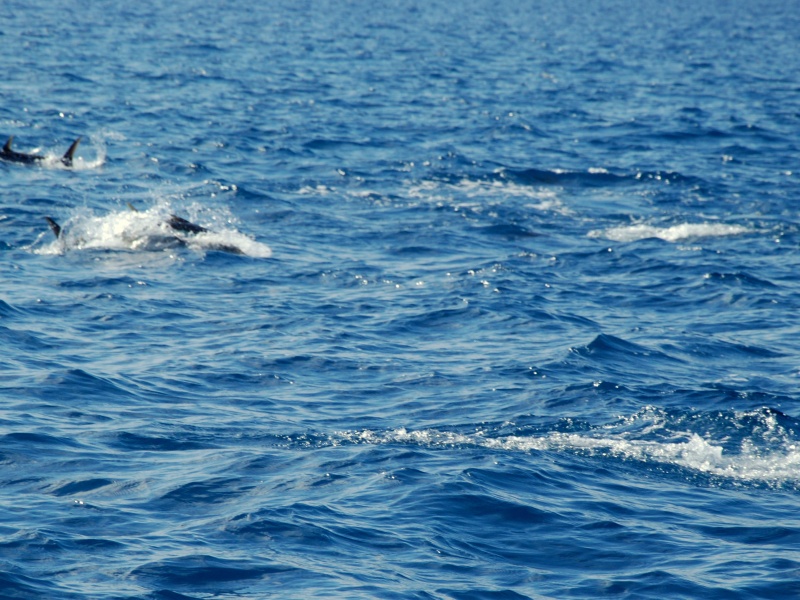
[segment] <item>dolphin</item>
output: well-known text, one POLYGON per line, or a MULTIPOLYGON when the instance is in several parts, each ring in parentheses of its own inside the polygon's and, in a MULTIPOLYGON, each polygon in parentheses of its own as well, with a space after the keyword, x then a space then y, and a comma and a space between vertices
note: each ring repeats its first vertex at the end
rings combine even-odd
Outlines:
MULTIPOLYGON (((203 227, 174 214, 170 214, 168 219, 163 221, 170 229, 179 234, 188 234, 193 235, 211 232, 207 228, 203 227)), ((220 243, 212 243, 207 245, 208 249, 240 255, 245 254, 242 249, 232 244, 220 243)), ((44 218, 47 222, 51 230, 57 239, 61 239, 63 233, 63 229, 53 218, 46 216, 44 218)), ((190 238, 178 235, 171 235, 168 241, 169 244, 174 245, 186 246, 190 238)), ((129 204, 129 206, 134 212, 138 212, 134 207, 129 204)))
MULTIPOLYGON (((39 162, 47 158, 43 155, 18 152, 12 149, 12 144, 14 137, 13 135, 8 138, 6 143, 0 151, 0 159, 12 162, 27 164, 31 164, 39 162)), ((60 162, 68 167, 72 167, 74 154, 82 138, 78 137, 71 145, 64 155, 61 157, 60 162)))
POLYGON ((199 233, 208 232, 209 230, 199 225, 193 223, 183 218, 173 214, 171 214, 169 219, 166 222, 168 226, 174 230, 179 232, 196 234, 199 233))
MULTIPOLYGON (((208 232, 209 230, 199 225, 193 223, 185 219, 174 214, 170 214, 169 220, 165 221, 168 226, 174 230, 180 232, 196 234, 199 233, 208 232)), ((139 212, 137 208, 128 201, 127 205, 130 210, 134 212, 139 212)))

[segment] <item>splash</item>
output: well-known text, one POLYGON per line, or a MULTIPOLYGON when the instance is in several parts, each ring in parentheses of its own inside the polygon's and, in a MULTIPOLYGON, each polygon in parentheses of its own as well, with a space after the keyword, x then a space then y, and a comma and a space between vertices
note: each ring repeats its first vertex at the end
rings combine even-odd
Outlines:
POLYGON ((159 205, 144 211, 125 209, 98 216, 91 212, 81 211, 62 224, 62 236, 37 250, 41 254, 61 254, 67 251, 96 250, 105 250, 151 252, 166 251, 184 247, 199 252, 218 251, 258 258, 269 258, 273 253, 268 246, 240 232, 229 224, 223 227, 213 226, 196 233, 177 230, 169 225, 171 213, 169 205, 159 205))
POLYGON ((52 151, 45 152, 42 159, 38 164, 40 167, 48 169, 74 171, 87 171, 97 169, 106 163, 107 151, 106 146, 103 140, 97 140, 90 144, 87 143, 86 139, 83 139, 70 165, 65 165, 62 161, 63 154, 52 151), (90 146, 93 148, 95 154, 93 158, 86 156, 85 149, 90 146))
MULTIPOLYGON (((71 168, 74 171, 84 171, 97 169, 105 164, 107 156, 107 151, 104 143, 95 144, 96 152, 94 159, 90 159, 82 155, 74 156, 71 168)), ((66 168, 62 164, 61 168, 66 168)))

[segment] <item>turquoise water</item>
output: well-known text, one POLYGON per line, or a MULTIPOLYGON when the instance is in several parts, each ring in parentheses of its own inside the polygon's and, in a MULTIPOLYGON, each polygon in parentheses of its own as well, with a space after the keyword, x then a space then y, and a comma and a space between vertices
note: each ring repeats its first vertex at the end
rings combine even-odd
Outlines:
POLYGON ((800 598, 800 413, 798 401, 800 223, 797 213, 800 124, 800 8, 776 3, 589 2, 343 3, 201 3, 179 0, 121 7, 115 3, 15 2, 0 4, 1 135, 14 136, 15 150, 44 156, 36 165, 0 162, 0 483, 0 597, 121 599, 232 598, 800 598), (197 234, 168 226, 172 214, 205 228, 197 234), (72 169, 58 159, 78 136, 82 137, 72 169), (57 240, 44 216, 63 227, 57 240))

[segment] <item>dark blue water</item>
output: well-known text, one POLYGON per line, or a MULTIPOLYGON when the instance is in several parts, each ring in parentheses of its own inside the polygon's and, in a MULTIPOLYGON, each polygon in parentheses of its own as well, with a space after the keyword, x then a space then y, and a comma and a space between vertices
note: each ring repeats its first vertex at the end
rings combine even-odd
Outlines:
POLYGON ((0 162, 0 597, 81 599, 440 598, 800 598, 800 5, 792 2, 357 2, 11 2, 0 3, 0 136, 14 135, 14 149, 46 157, 34 165, 0 162), (175 213, 208 231, 175 231, 166 224, 175 213), (79 135, 81 143, 71 170, 57 159, 79 135), (49 216, 64 228, 57 240, 43 217, 49 216))

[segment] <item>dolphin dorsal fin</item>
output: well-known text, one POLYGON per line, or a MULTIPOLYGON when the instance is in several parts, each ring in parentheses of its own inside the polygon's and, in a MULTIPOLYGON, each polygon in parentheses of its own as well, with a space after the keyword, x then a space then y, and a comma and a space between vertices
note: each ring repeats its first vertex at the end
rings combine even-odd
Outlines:
POLYGON ((56 238, 60 238, 61 232, 62 231, 60 225, 56 221, 49 217, 44 217, 48 223, 50 227, 56 238))
POLYGON ((5 152, 12 152, 11 145, 14 138, 14 136, 13 135, 8 138, 8 139, 6 143, 3 148, 4 153, 5 152))
POLYGON ((73 162, 73 157, 76 150, 82 138, 78 137, 72 144, 66 152, 61 159, 62 163, 67 166, 72 166, 73 162))

